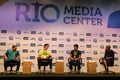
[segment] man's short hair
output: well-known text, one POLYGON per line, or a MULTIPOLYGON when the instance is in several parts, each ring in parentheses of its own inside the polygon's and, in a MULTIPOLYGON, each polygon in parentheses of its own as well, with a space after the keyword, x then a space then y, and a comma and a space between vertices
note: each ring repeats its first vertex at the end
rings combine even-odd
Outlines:
POLYGON ((16 45, 12 45, 12 48, 17 47, 16 45))
POLYGON ((74 44, 73 46, 78 48, 79 47, 78 44, 74 44))
POLYGON ((44 44, 44 47, 48 45, 49 47, 49 44, 44 44))

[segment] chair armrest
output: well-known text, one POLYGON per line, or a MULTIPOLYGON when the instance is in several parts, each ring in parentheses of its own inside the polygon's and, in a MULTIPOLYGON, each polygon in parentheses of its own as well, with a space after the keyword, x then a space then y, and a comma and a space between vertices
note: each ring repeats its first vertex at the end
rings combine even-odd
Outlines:
POLYGON ((80 58, 80 62, 82 65, 82 58, 80 58))
MULTIPOLYGON (((80 60, 80 63, 82 63, 82 58, 78 59, 80 60)), ((70 60, 72 59, 68 58, 68 62, 70 62, 70 60)))
POLYGON ((71 59, 69 57, 68 59, 68 63, 69 63, 71 59))

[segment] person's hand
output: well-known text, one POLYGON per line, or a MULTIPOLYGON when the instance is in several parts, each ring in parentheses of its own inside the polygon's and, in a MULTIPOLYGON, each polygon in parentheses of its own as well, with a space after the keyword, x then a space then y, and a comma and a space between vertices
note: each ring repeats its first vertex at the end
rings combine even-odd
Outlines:
POLYGON ((77 58, 77 60, 80 60, 80 58, 77 58))
POLYGON ((5 57, 3 58, 6 60, 9 58, 5 57))
POLYGON ((44 59, 42 57, 38 57, 38 59, 44 59))
POLYGON ((45 59, 48 59, 49 57, 50 56, 46 56, 45 59))
POLYGON ((16 57, 16 60, 20 60, 20 57, 16 57))
POLYGON ((52 56, 50 55, 46 55, 46 59, 52 59, 52 56))
POLYGON ((74 58, 75 61, 78 59, 74 58))
POLYGON ((74 60, 76 58, 74 55, 74 60))
POLYGON ((44 56, 41 58, 46 59, 47 59, 47 56, 44 56))
POLYGON ((71 58, 69 59, 73 60, 75 59, 71 58))
POLYGON ((106 58, 107 60, 109 59, 107 58, 106 58))
POLYGON ((106 59, 109 60, 107 59, 111 59, 111 57, 107 57, 106 59))

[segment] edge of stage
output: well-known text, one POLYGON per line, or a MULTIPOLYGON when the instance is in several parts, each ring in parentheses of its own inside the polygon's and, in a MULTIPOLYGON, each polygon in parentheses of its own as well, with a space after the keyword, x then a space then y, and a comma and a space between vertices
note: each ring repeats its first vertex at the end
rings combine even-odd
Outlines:
POLYGON ((1 73, 0 76, 1 79, 7 78, 11 79, 10 78, 16 79, 17 80, 22 78, 23 79, 33 79, 31 80, 38 79, 42 79, 43 78, 44 79, 49 78, 47 79, 52 79, 53 80, 55 78, 60 78, 58 79, 62 78, 66 79, 64 78, 71 78, 72 79, 77 78, 84 79, 89 78, 87 79, 92 78, 97 78, 97 80, 107 79, 111 80, 109 79, 120 79, 120 73, 110 74, 112 73, 106 74, 108 75, 100 73, 92 74, 82 73, 78 74, 74 73, 70 74, 70 73, 59 74, 53 73, 52 74, 46 73, 37 73, 25 74, 19 73, 21 74, 14 74, 16 73, 10 74, 11 73, 5 74, 1 73))

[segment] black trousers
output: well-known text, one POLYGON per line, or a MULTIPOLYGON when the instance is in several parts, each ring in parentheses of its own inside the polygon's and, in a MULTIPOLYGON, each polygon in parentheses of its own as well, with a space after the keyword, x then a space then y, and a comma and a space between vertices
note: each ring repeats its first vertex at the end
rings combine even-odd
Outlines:
POLYGON ((50 69, 52 69, 52 59, 47 58, 49 59, 43 59, 39 58, 37 59, 38 61, 38 69, 40 69, 44 60, 45 61, 49 64, 50 69))
POLYGON ((70 60, 69 65, 70 70, 74 69, 71 67, 75 65, 76 65, 78 69, 79 71, 81 67, 80 64, 81 66, 81 64, 79 60, 73 61, 75 60, 70 60))
POLYGON ((11 65, 10 64, 12 61, 17 65, 16 70, 17 72, 19 70, 20 64, 20 60, 5 60, 4 63, 4 70, 7 71, 7 67, 11 65))

